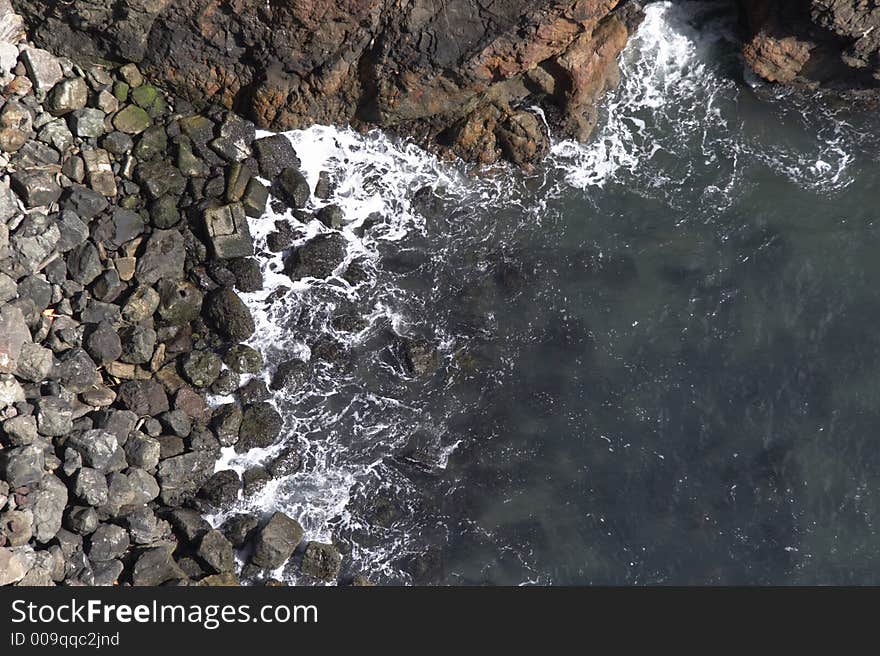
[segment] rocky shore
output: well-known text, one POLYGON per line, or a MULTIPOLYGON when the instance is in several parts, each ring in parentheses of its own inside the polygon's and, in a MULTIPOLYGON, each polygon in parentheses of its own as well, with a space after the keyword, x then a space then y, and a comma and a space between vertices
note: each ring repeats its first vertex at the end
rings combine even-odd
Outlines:
POLYGON ((246 485, 252 489, 269 478, 264 470, 214 472, 222 446, 242 452, 276 442, 282 422, 258 373, 262 370, 261 354, 243 343, 254 333, 254 321, 237 292, 258 290, 263 284, 246 218, 261 216, 269 199, 300 210, 312 195, 290 142, 282 135, 257 139, 254 124, 222 108, 194 107, 146 81, 137 65, 79 65, 27 42, 24 25, 6 0, 0 0, 0 581, 0 585, 238 585, 242 562, 247 579, 271 581, 271 571, 294 559, 296 568, 318 581, 338 581, 343 560, 334 545, 303 541, 303 530, 295 520, 279 512, 267 518, 237 515, 215 530, 202 514, 230 506, 246 485), (235 399, 219 405, 208 404, 208 395, 235 399))

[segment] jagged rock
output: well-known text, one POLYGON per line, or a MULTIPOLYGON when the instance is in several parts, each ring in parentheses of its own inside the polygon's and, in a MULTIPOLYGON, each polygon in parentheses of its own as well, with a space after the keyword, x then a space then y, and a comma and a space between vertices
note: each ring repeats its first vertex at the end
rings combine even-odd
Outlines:
POLYGON ((136 105, 127 105, 114 116, 113 121, 113 126, 118 130, 123 133, 131 135, 136 135, 141 133, 151 126, 152 120, 147 112, 142 108, 136 105))
POLYGON ((238 499, 238 495, 241 488, 241 481, 237 472, 233 470, 223 470, 213 474, 200 489, 198 493, 198 497, 205 500, 218 509, 222 509, 230 506, 238 499))
POLYGON ((216 573, 233 572, 235 565, 233 547, 223 534, 217 530, 209 530, 202 538, 200 542, 196 553, 200 560, 212 571, 216 573))
POLYGON ((259 402, 249 406, 244 410, 239 431, 239 439, 235 446, 237 452, 245 452, 253 448, 265 448, 274 444, 280 433, 283 423, 280 415, 269 402, 259 402))
POLYGON ((212 328, 227 339, 237 342, 243 341, 251 337, 255 330, 255 324, 248 308, 235 292, 229 288, 222 288, 210 294, 206 300, 204 310, 205 315, 212 328))
POLYGON ((32 536, 32 531, 33 515, 31 511, 10 510, 4 513, 0 513, 0 542, 4 542, 6 546, 13 547, 18 547, 27 544, 32 536))
POLYGON ((47 379, 52 371, 54 366, 52 351, 35 343, 25 342, 22 346, 19 356, 16 371, 16 375, 23 380, 39 383, 47 379))
POLYGON ((155 478, 149 473, 139 468, 130 468, 127 473, 128 479, 132 489, 132 505, 144 504, 149 503, 158 498, 160 491, 159 485, 155 478))
POLYGON ((97 511, 92 506, 74 506, 67 511, 64 520, 64 527, 69 530, 80 535, 89 535, 97 529, 99 522, 97 511))
POLYGON ((205 520, 199 512, 189 508, 178 508, 168 513, 167 520, 181 540, 187 543, 193 543, 199 540, 212 529, 211 525, 205 520))
MULTIPOLYGON (((2 422, 3 431, 12 446, 25 446, 34 442, 37 438, 37 426, 35 417, 28 415, 20 415, 9 418, 2 422)), ((0 494, 0 498, 5 495, 0 494)))
POLYGON ((81 454, 85 465, 105 473, 123 470, 127 465, 124 453, 119 445, 116 437, 113 433, 100 429, 92 429, 80 434, 75 434, 69 437, 66 444, 81 454))
POLYGON ((182 367, 182 371, 186 379, 191 383, 197 387, 208 387, 216 380, 220 373, 222 363, 219 356, 208 350, 196 350, 186 355, 183 360, 182 367))
POLYGON ((235 277, 235 286, 239 291, 247 293, 262 290, 263 286, 262 275, 259 264, 254 258, 237 258, 228 262, 228 269, 235 277))
POLYGON ((28 76, 39 94, 47 94, 63 77, 63 71, 56 57, 42 49, 28 47, 22 52, 20 59, 26 67, 28 76))
POLYGON ((30 445, 15 448, 0 450, 0 473, 12 488, 34 485, 39 483, 43 477, 45 464, 44 452, 41 446, 30 445))
POLYGON ((273 185, 273 192, 285 203, 292 209, 300 209, 305 207, 310 197, 311 193, 308 183, 298 168, 284 168, 273 185))
POLYGON ((203 294, 191 283, 187 281, 177 282, 163 280, 158 283, 157 287, 160 297, 158 312, 160 317, 169 324, 178 325, 186 324, 197 319, 201 313, 203 305, 203 294))
POLYGON ((157 340, 157 334, 155 330, 147 326, 139 325, 134 325, 123 328, 120 332, 120 337, 122 342, 121 359, 124 363, 139 364, 149 362, 153 355, 157 340))
POLYGON ((94 281, 103 270, 103 266, 97 249, 91 241, 85 241, 71 251, 67 257, 67 262, 68 272, 71 279, 83 285, 87 285, 94 281))
POLYGON ((124 449, 129 466, 137 467, 144 470, 153 470, 159 463, 161 452, 161 445, 159 441, 141 433, 132 433, 129 437, 125 444, 124 449))
POLYGON ((28 140, 31 136, 33 124, 33 118, 31 112, 26 106, 14 99, 9 99, 0 112, 0 151, 11 152, 18 151, 28 140))
POLYGON ((74 185, 65 192, 62 202, 63 209, 71 211, 83 219, 90 220, 102 213, 108 206, 108 201, 103 196, 92 190, 82 185, 74 185))
POLYGON ((179 280, 183 278, 183 269, 185 258, 185 246, 182 235, 176 230, 155 230, 147 241, 144 253, 139 257, 136 271, 136 275, 140 283, 151 285, 162 279, 171 280, 179 280))
POLYGON ((157 199, 167 194, 177 197, 183 193, 186 185, 186 179, 176 167, 161 159, 156 159, 146 162, 142 162, 137 166, 136 173, 137 181, 147 192, 151 199, 157 199))
POLYGON ((254 530, 258 527, 259 523, 258 519, 254 515, 248 514, 237 514, 226 520, 222 526, 221 530, 234 548, 239 549, 244 547, 254 530))
POLYGON ((19 581, 24 578, 33 563, 35 558, 34 553, 32 548, 28 546, 14 548, 0 547, 0 586, 10 585, 19 581))
POLYGON ((47 98, 46 106, 50 113, 56 116, 61 116, 85 107, 88 101, 88 87, 84 79, 77 77, 58 82, 52 89, 47 98))
POLYGON ((74 134, 79 137, 84 138, 97 138, 103 135, 105 131, 104 126, 105 115, 103 111, 93 108, 82 108, 69 113, 68 124, 74 134))
POLYGON ((309 379, 311 374, 311 368, 309 363, 298 359, 294 359, 282 363, 278 366, 269 386, 273 390, 287 389, 290 390, 298 390, 305 386, 309 379))
POLYGON ((141 285, 133 292, 123 307, 122 312, 122 318, 131 323, 138 323, 150 317, 157 311, 160 301, 159 293, 151 287, 147 285, 141 285))
POLYGON ((85 347, 89 355, 98 363, 103 365, 113 361, 119 359, 122 354, 122 346, 120 338, 118 334, 108 322, 105 321, 100 323, 88 336, 85 343, 85 347))
POLYGON ((30 506, 34 519, 34 536, 37 542, 45 544, 54 538, 61 528, 63 513, 67 505, 68 495, 66 486, 54 474, 45 474, 36 490, 32 491, 30 495, 33 499, 30 506))
POLYGON ((153 380, 130 380, 121 384, 117 390, 118 400, 123 408, 130 410, 140 416, 155 416, 169 409, 168 398, 161 384, 153 380))
POLYGON ((328 233, 319 235, 307 242, 292 253, 285 260, 285 273, 294 280, 309 277, 323 279, 333 275, 334 271, 342 264, 346 257, 347 243, 345 237, 337 233, 328 233))
POLYGON ((233 446, 239 441, 239 432, 243 415, 241 408, 236 404, 225 404, 215 408, 212 418, 212 427, 221 445, 225 447, 233 446))
POLYGON ((98 507, 107 504, 109 493, 106 476, 101 472, 95 469, 87 467, 82 467, 75 475, 73 489, 74 493, 81 501, 90 506, 98 507))
POLYGON ((258 373, 262 367, 262 358, 259 352, 251 347, 243 344, 238 344, 229 349, 224 357, 223 362, 231 369, 237 373, 245 374, 258 373))
POLYGON ((24 316, 20 308, 7 304, 0 307, 0 373, 12 373, 16 371, 19 359, 23 345, 32 341, 31 334, 25 321, 24 316))
POLYGON ((37 425, 39 433, 46 436, 64 436, 72 431, 73 411, 69 403, 62 398, 50 396, 40 398, 37 404, 37 425))
POLYGON ((65 351, 60 357, 58 363, 55 367, 53 375, 69 390, 75 393, 85 392, 100 384, 101 380, 95 364, 86 351, 78 346, 65 351))
POLYGON ((132 573, 132 584, 136 586, 157 586, 170 581, 185 579, 186 576, 174 560, 172 556, 172 547, 158 547, 145 550, 139 555, 134 565, 132 573))
POLYGON ((312 541, 307 544, 303 557, 301 569, 305 574, 321 580, 330 581, 338 578, 341 568, 341 555, 334 545, 312 541))
POLYGON ((302 540, 304 531, 298 522, 281 512, 276 512, 258 532, 255 542, 251 563, 257 567, 264 569, 274 569, 285 563, 302 540))
POLYGON ((47 206, 53 204, 60 198, 62 191, 61 187, 50 173, 39 170, 22 169, 15 172, 11 178, 12 187, 28 208, 47 206))
POLYGON ((184 502, 192 499, 200 488, 213 472, 214 458, 210 452, 192 452, 166 459, 159 462, 158 477, 161 489, 160 496, 163 502, 170 506, 177 506, 184 502))
POLYGON ((73 211, 67 210, 63 210, 58 217, 58 227, 60 234, 60 238, 57 244, 57 251, 64 253, 82 244, 89 236, 89 232, 88 228, 73 211))
POLYGON ((94 562, 110 561, 119 558, 125 554, 130 544, 128 534, 122 527, 111 524, 101 524, 92 534, 89 540, 88 556, 94 562))
POLYGON ((94 150, 83 150, 82 153, 87 179, 91 188, 96 192, 104 196, 112 197, 117 195, 117 188, 111 163, 107 151, 102 149, 96 149, 94 150))
POLYGON ((319 221, 327 227, 333 229, 339 229, 343 226, 344 214, 342 210, 338 205, 331 204, 322 208, 317 212, 316 217, 319 221))

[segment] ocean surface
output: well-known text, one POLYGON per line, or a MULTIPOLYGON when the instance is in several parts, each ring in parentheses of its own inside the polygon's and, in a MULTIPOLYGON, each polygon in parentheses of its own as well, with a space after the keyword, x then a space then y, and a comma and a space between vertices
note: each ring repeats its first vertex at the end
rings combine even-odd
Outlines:
MULTIPOLYGON (((319 126, 290 134, 311 185, 327 170, 336 188, 331 200, 345 209, 344 234, 360 275, 292 283, 264 242, 278 220, 294 226, 299 244, 325 229, 316 220, 303 225, 289 214, 272 214, 251 222, 266 280, 265 291, 245 295, 259 326, 254 340, 271 369, 289 358, 313 359, 313 373, 306 386, 278 391, 272 399, 286 421, 281 445, 242 456, 227 452, 220 468, 246 469, 294 447, 304 458, 300 471, 280 477, 227 512, 285 511, 301 520, 309 539, 334 540, 346 555, 346 569, 387 584, 880 584, 880 362, 880 118, 834 101, 764 86, 746 72, 738 54, 736 20, 721 2, 655 2, 621 57, 622 85, 607 98, 595 137, 587 145, 557 140, 546 163, 529 175, 503 166, 487 171, 440 159, 385 135, 319 126), (395 346, 394 334, 429 340, 440 351, 437 370, 423 378, 408 373, 395 346)), ((274 575, 301 584, 292 568, 274 575)))

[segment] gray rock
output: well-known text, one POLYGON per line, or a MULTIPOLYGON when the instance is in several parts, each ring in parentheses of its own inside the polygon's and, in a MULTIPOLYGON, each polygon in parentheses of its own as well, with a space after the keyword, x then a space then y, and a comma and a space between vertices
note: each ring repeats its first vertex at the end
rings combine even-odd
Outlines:
POLYGON ((160 298, 158 312, 163 321, 173 325, 183 325, 196 320, 200 315, 202 310, 204 297, 201 291, 191 283, 187 281, 174 282, 169 280, 162 280, 156 285, 160 298))
POLYGON ((172 556, 173 547, 162 547, 147 549, 138 556, 132 571, 132 583, 136 586, 157 586, 172 581, 185 579, 187 577, 174 560, 172 556))
POLYGON ((87 336, 85 343, 85 347, 89 355, 98 363, 103 365, 119 359, 122 354, 122 344, 119 335, 109 322, 104 321, 98 324, 96 328, 87 336))
POLYGON ((285 260, 285 273, 294 280, 309 277, 324 279, 332 276, 338 267, 342 264, 346 257, 347 247, 346 239, 339 233, 328 233, 317 236, 295 250, 285 260))
POLYGON ((114 131, 105 135, 101 142, 102 147, 115 156, 120 157, 131 151, 134 147, 134 143, 132 139, 129 135, 119 131, 114 131))
POLYGON ((240 387, 240 374, 227 369, 222 371, 215 382, 211 385, 210 390, 212 393, 220 396, 225 396, 233 394, 240 387))
POLYGON ((254 124, 230 112, 219 127, 219 137, 210 142, 211 148, 227 161, 241 161, 251 156, 251 146, 256 136, 256 132, 254 124))
POLYGON ((162 279, 179 280, 183 279, 183 268, 186 255, 183 237, 177 230, 155 230, 147 241, 144 253, 138 259, 136 275, 140 283, 151 285, 162 279))
POLYGON ((14 299, 17 295, 17 285, 14 279, 4 273, 0 272, 0 303, 5 303, 10 300, 14 299))
POLYGON ((159 307, 160 299, 159 293, 154 289, 147 285, 140 285, 131 295, 123 307, 122 312, 122 318, 131 323, 138 323, 152 316, 159 307))
POLYGON ((132 485, 127 475, 119 472, 109 474, 107 478, 108 488, 108 496, 107 503, 100 510, 111 517, 117 517, 124 506, 134 505, 135 496, 136 496, 132 485))
POLYGON ((120 577, 124 569, 123 563, 119 560, 113 560, 107 561, 99 561, 92 564, 93 586, 110 586, 117 585, 120 577))
POLYGON ((109 561, 122 557, 128 549, 130 544, 128 534, 122 527, 111 524, 101 524, 93 533, 89 541, 88 556, 93 561, 109 561))
POLYGON ((68 510, 63 522, 66 529, 80 535, 86 535, 90 534, 96 530, 99 524, 99 520, 97 512, 92 506, 74 506, 68 510))
POLYGON ((0 308, 0 373, 12 373, 16 371, 23 344, 32 342, 31 334, 24 319, 22 311, 18 307, 6 304, 0 308))
POLYGON ((342 210, 338 205, 330 204, 320 209, 316 214, 316 218, 327 227, 333 229, 339 229, 343 226, 344 214, 342 210))
POLYGON ((157 159, 140 163, 136 170, 136 178, 138 182, 146 191, 151 199, 157 199, 167 194, 174 196, 180 196, 184 191, 186 184, 186 179, 176 167, 161 159, 157 159))
POLYGON ((239 549, 244 547, 252 533, 259 525, 257 518, 251 514, 237 514, 226 520, 222 526, 221 530, 234 548, 239 549))
POLYGON ((74 134, 81 138, 97 138, 105 133, 104 124, 105 116, 104 112, 98 109, 90 108, 84 108, 73 111, 69 116, 68 124, 74 134))
POLYGON ((338 578, 341 568, 341 555, 334 545, 312 541, 307 544, 303 557, 301 568, 303 573, 321 580, 330 581, 338 578))
POLYGON ((307 383, 311 375, 311 367, 309 363, 298 359, 294 359, 280 363, 272 377, 269 388, 273 390, 277 390, 286 389, 292 391, 297 391, 302 389, 307 383))
POLYGON ((0 514, 0 542, 4 542, 6 546, 12 547, 16 547, 24 545, 28 543, 32 536, 33 513, 29 510, 10 510, 0 514))
POLYGON ((145 161, 153 159, 158 155, 164 154, 166 150, 168 141, 164 127, 155 125, 142 132, 133 152, 134 156, 140 161, 145 161))
POLYGON ((103 268, 98 251, 94 244, 90 241, 85 241, 70 252, 67 257, 67 261, 68 271, 71 279, 83 285, 87 285, 94 281, 102 272, 103 268))
POLYGON ((117 399, 123 409, 128 409, 140 416, 155 416, 169 410, 168 398, 161 384, 153 380, 132 380, 123 382, 117 389, 117 399))
POLYGON ((64 352, 59 359, 59 363, 55 366, 53 375, 70 391, 78 394, 90 390, 101 382, 100 375, 94 362, 85 350, 80 347, 74 347, 64 352))
POLYGON ((97 193, 109 197, 113 197, 117 195, 118 191, 111 162, 107 151, 102 149, 96 149, 94 150, 83 150, 82 153, 87 179, 91 188, 97 193))
POLYGON ((174 226, 180 222, 181 214, 177 206, 177 200, 174 196, 166 195, 150 203, 149 210, 151 224, 155 227, 161 229, 166 229, 174 226))
POLYGON ((251 560, 252 564, 262 569, 274 569, 284 564, 290 557, 303 538, 304 532, 300 524, 295 520, 280 512, 275 512, 267 523, 258 531, 251 560))
POLYGON ((147 472, 141 469, 133 467, 129 469, 127 474, 129 482, 132 488, 132 505, 139 505, 149 503, 158 498, 160 492, 160 488, 155 478, 147 472))
POLYGON ((36 412, 38 432, 42 435, 53 437, 66 435, 73 430, 73 410, 67 401, 58 397, 50 396, 39 399, 36 412))
POLYGON ((75 450, 81 454, 85 465, 105 473, 123 470, 127 465, 124 453, 119 445, 116 437, 113 433, 100 429, 92 429, 79 434, 72 434, 66 442, 67 446, 75 450))
POLYGON ((258 162, 261 175, 268 180, 274 180, 285 168, 300 168, 300 162, 290 141, 286 136, 279 134, 261 138, 253 142, 252 147, 256 158, 258 162))
POLYGON ((29 495, 33 497, 31 508, 34 518, 34 537, 40 543, 46 543, 53 539, 61 528, 63 513, 67 505, 68 495, 66 486, 54 474, 45 474, 42 479, 38 488, 29 495))
POLYGON ((254 448, 267 448, 276 442, 282 427, 282 419, 279 413, 267 402, 261 402, 250 405, 244 410, 241 425, 239 431, 239 439, 235 446, 237 452, 245 452, 254 448))
POLYGON ((57 223, 60 234, 60 239, 57 245, 57 251, 64 253, 80 245, 88 239, 89 233, 88 227, 82 222, 75 212, 68 210, 64 210, 58 215, 57 223))
POLYGON ((201 539, 196 554, 203 564, 208 567, 210 571, 217 573, 232 572, 235 566, 234 555, 232 544, 226 538, 219 530, 209 530, 201 539))
POLYGON ((101 195, 85 186, 79 185, 73 185, 65 194, 62 203, 63 209, 72 211, 78 216, 88 221, 102 213, 108 206, 108 201, 101 195))
POLYGON ((229 270, 235 277, 235 285, 238 290, 245 293, 258 291, 262 290, 263 286, 262 273, 258 262, 253 258, 237 258, 228 262, 227 266, 229 270))
POLYGON ((153 354, 157 340, 157 332, 152 328, 141 325, 136 325, 123 328, 120 332, 120 336, 122 340, 122 349, 121 360, 128 363, 139 364, 149 362, 153 354))
POLYGON ((88 86, 84 79, 78 77, 59 81, 52 89, 47 98, 46 106, 50 113, 57 117, 85 107, 88 101, 88 86))
POLYGON ((75 495, 86 504, 90 506, 99 507, 107 504, 109 492, 106 476, 102 472, 92 468, 87 467, 83 467, 75 474, 73 490, 75 495))
POLYGON ((160 496, 164 504, 171 506, 177 506, 194 498, 196 493, 213 472, 215 458, 211 452, 191 452, 160 461, 158 472, 158 479, 161 489, 160 496))
POLYGON ((205 500, 216 508, 221 509, 228 507, 237 501, 239 493, 242 488, 241 481, 237 472, 233 470, 223 470, 213 474, 200 489, 198 493, 198 497, 205 500))
POLYGON ((231 288, 222 288, 211 293, 206 300, 204 310, 206 318, 213 329, 222 336, 232 341, 239 342, 246 340, 252 336, 255 330, 255 324, 248 308, 237 294, 231 288))
POLYGON ((233 203, 229 205, 210 207, 204 211, 203 218, 206 233, 211 243, 215 257, 223 259, 253 256, 253 241, 249 231, 245 209, 240 203, 233 203))
POLYGON ((95 428, 99 428, 114 434, 117 438, 118 443, 122 445, 126 444, 129 434, 133 431, 138 420, 138 416, 133 412, 125 410, 107 409, 92 415, 95 422, 95 428))
MULTIPOLYGON (((248 183, 246 190, 241 200, 241 203, 247 216, 253 218, 260 218, 265 213, 269 195, 269 189, 254 177, 248 183)), ((252 252, 247 254, 249 256, 252 252)))
POLYGON ((44 451, 42 447, 37 445, 24 446, 0 450, 0 474, 9 484, 12 488, 16 488, 38 484, 42 479, 44 472, 45 464, 44 451))
POLYGON ((24 63, 28 76, 33 84, 38 96, 42 97, 52 89, 63 77, 63 72, 58 59, 45 50, 29 47, 21 53, 20 60, 24 63))
POLYGON ((53 355, 51 350, 36 344, 30 343, 26 343, 22 345, 17 365, 16 375, 24 380, 38 383, 47 379, 53 370, 53 355))
POLYGON ((273 187, 273 191, 275 195, 291 208, 296 209, 304 208, 308 202, 311 195, 311 191, 307 181, 300 171, 296 168, 285 168, 280 174, 273 187))
POLYGON ((4 547, 0 548, 0 586, 4 586, 13 584, 23 579, 31 567, 35 559, 35 556, 32 548, 28 546, 13 548, 8 548, 4 547))
POLYGON ((48 123, 41 128, 38 135, 38 140, 51 146, 57 151, 64 154, 74 146, 74 138, 65 121, 61 119, 56 119, 48 123))
POLYGON ((136 432, 131 434, 125 445, 125 451, 129 465, 140 468, 144 470, 152 470, 159 464, 161 445, 159 441, 142 433, 136 432))
POLYGON ((38 170, 20 169, 13 174, 11 180, 13 189, 23 201, 26 207, 30 208, 48 206, 59 200, 62 190, 53 175, 46 171, 38 170))
POLYGON ((127 528, 133 542, 137 544, 146 545, 157 541, 166 536, 169 532, 169 528, 167 522, 158 520, 154 512, 149 508, 144 505, 127 513, 123 519, 124 524, 127 528))
MULTIPOLYGON (((37 428, 35 416, 23 415, 18 416, 7 419, 2 423, 3 431, 12 446, 25 446, 33 443, 37 438, 37 428)), ((4 495, 0 493, 0 501, 4 495)))
POLYGON ((113 118, 113 124, 116 129, 121 132, 132 135, 136 135, 143 132, 152 125, 152 120, 147 112, 142 108, 135 105, 128 105, 119 111, 113 118))
POLYGON ((225 447, 233 446, 239 441, 239 432, 243 415, 241 408, 237 404, 231 403, 222 405, 216 408, 212 416, 212 427, 216 434, 221 445, 225 447))

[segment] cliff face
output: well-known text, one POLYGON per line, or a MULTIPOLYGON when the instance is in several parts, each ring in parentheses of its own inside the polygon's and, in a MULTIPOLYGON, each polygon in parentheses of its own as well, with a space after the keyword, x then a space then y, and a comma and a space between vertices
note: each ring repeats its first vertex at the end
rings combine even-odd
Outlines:
POLYGON ((748 24, 749 36, 744 51, 746 62, 761 76, 769 81, 814 86, 826 86, 844 90, 876 91, 880 86, 880 4, 875 0, 783 0, 776 2, 765 0, 740 0, 748 24))
POLYGON ((618 0, 165 0, 74 0, 66 2, 14 0, 15 8, 25 16, 32 37, 43 46, 72 58, 136 62, 150 77, 188 100, 216 102, 239 110, 267 129, 291 129, 315 123, 362 123, 396 128, 430 139, 435 138, 463 157, 490 163, 501 157, 524 163, 540 157, 548 144, 539 120, 519 107, 542 101, 557 109, 558 126, 572 136, 585 138, 592 130, 596 104, 608 85, 616 81, 616 58, 641 15, 634 3, 618 0))

